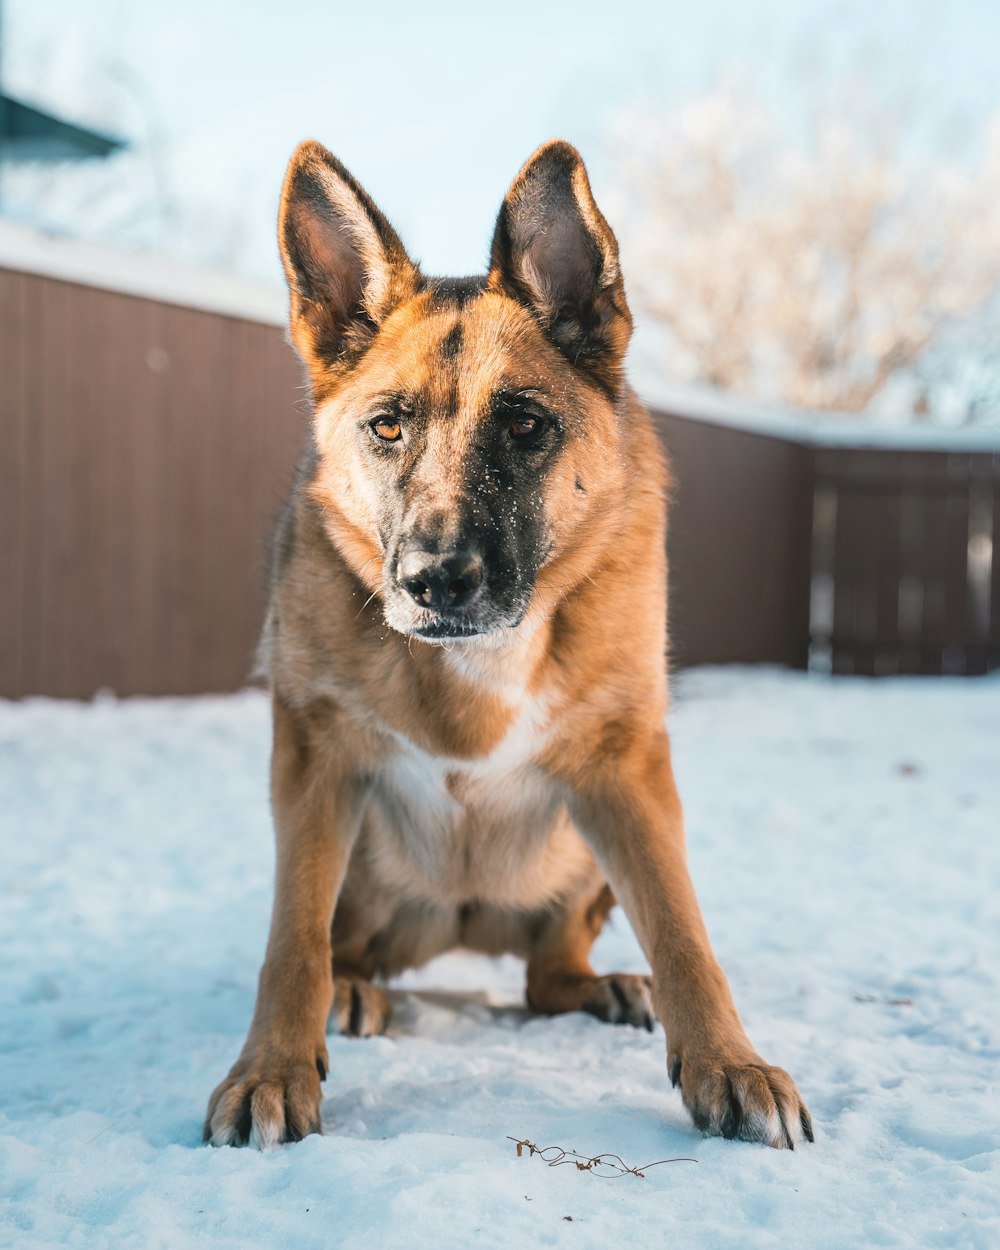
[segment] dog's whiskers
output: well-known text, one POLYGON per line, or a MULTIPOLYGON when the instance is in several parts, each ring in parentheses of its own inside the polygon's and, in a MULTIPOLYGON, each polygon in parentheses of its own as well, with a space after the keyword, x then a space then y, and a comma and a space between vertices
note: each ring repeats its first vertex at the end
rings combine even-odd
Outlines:
POLYGON ((369 605, 377 596, 379 592, 377 587, 369 596, 356 614, 354 619, 357 620, 369 605))

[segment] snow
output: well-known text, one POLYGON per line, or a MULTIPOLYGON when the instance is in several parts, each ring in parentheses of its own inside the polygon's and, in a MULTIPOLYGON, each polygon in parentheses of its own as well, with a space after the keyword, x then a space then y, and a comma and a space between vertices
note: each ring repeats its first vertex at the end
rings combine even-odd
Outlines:
POLYGON ((0 267, 176 305, 284 327, 288 317, 288 300, 285 290, 251 282, 203 268, 191 268, 162 256, 137 252, 122 247, 67 238, 0 218, 0 267))
POLYGON ((703 385, 683 385, 665 379, 662 363, 662 351, 658 334, 646 335, 640 330, 630 347, 630 377, 638 393, 650 408, 706 423, 820 448, 870 448, 882 450, 913 450, 1000 454, 1000 424, 953 426, 939 421, 917 422, 880 421, 859 414, 810 411, 771 401, 755 399, 703 385))
MULTIPOLYGON (((666 1079, 662 1038, 583 1017, 533 1018, 523 1009, 520 965, 454 954, 404 978, 392 991, 396 1015, 388 1037, 365 1041, 331 1038, 324 1135, 266 1153, 200 1146, 201 1119, 208 1093, 236 1056, 249 1018, 270 906, 271 838, 266 802, 268 706, 260 691, 221 698, 0 704, 0 944, 0 1245, 18 1247, 422 1247, 426 1246, 989 1247, 1000 1245, 1000 839, 1000 683, 996 680, 828 679, 768 670, 699 670, 678 678, 671 722, 694 873, 713 940, 757 1048, 793 1073, 813 1113, 818 1141, 791 1154, 699 1136, 666 1079), (592 1154, 613 1150, 633 1165, 682 1155, 696 1158, 613 1180, 516 1156, 509 1135, 592 1154)), ((598 970, 642 968, 635 940, 620 918, 597 945, 598 970)))

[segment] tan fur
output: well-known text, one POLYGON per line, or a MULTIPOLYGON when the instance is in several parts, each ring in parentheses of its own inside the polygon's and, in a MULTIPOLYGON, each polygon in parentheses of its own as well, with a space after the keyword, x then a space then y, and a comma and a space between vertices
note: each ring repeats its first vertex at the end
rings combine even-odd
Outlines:
MULTIPOLYGON (((753 1052, 710 946, 686 867, 683 827, 667 739, 665 511, 668 467, 648 417, 633 393, 608 398, 629 330, 612 234, 592 199, 581 162, 573 167, 572 187, 601 259, 609 347, 594 370, 579 368, 556 346, 549 323, 503 289, 496 252, 487 290, 459 310, 434 298, 398 255, 367 289, 390 304, 360 359, 348 366, 313 345, 322 312, 292 292, 292 333, 314 380, 316 461, 296 495, 286 522, 287 551, 274 582, 263 651, 274 694, 273 802, 278 850, 275 908, 257 1005, 244 1053, 210 1101, 205 1132, 210 1141, 271 1143, 319 1130, 320 1081, 328 1062, 324 1035, 332 1006, 338 1028, 365 1033, 384 1027, 389 1003, 370 983, 458 946, 525 957, 529 1003, 546 1012, 586 1008, 610 1019, 649 1024, 652 1008, 666 1028, 670 1072, 700 1128, 790 1146, 812 1130, 792 1079, 753 1052), (537 496, 519 504, 539 511, 550 543, 523 620, 516 627, 438 646, 394 631, 383 620, 379 495, 352 422, 378 395, 402 388, 421 395, 435 414, 412 497, 447 530, 463 485, 457 472, 481 436, 487 399, 500 387, 531 388, 552 398, 565 422, 564 443, 537 496), (650 962, 653 977, 595 977, 587 954, 616 896, 623 902, 650 962), (442 343, 461 319, 461 349, 453 367, 442 366, 442 343)), ((295 165, 316 161, 318 145, 305 145, 293 160, 281 212, 287 221, 295 165)), ((372 233, 358 229, 368 266, 380 267, 372 233)), ((580 162, 566 145, 556 145, 559 160, 580 162)), ((529 264, 525 281, 545 285, 529 264)), ((508 198, 522 194, 524 172, 508 198)))

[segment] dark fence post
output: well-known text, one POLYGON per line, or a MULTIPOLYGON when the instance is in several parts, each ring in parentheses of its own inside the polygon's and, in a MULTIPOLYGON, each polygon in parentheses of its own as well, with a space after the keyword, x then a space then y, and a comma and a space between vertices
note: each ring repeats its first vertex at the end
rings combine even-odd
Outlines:
POLYGON ((814 646, 832 672, 871 675, 901 673, 976 675, 1000 667, 1000 560, 996 559, 1000 530, 1000 453, 986 449, 954 450, 841 446, 819 449, 816 462, 817 532, 814 579, 829 587, 821 611, 813 615, 814 646))

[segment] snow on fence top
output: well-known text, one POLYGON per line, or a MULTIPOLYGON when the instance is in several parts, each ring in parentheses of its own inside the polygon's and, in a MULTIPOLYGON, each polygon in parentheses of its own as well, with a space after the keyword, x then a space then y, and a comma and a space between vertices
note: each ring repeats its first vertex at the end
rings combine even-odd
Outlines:
POLYGON ((0 267, 8 269, 207 312, 283 327, 287 320, 287 300, 283 290, 250 283, 224 274, 190 268, 169 260, 140 252, 83 242, 0 220, 0 267))
POLYGON ((656 377, 649 368, 632 371, 633 380, 644 401, 652 408, 678 416, 816 447, 874 448, 888 450, 1000 453, 1000 426, 953 427, 933 424, 892 425, 872 422, 852 414, 818 413, 775 406, 707 388, 676 386, 656 377))

